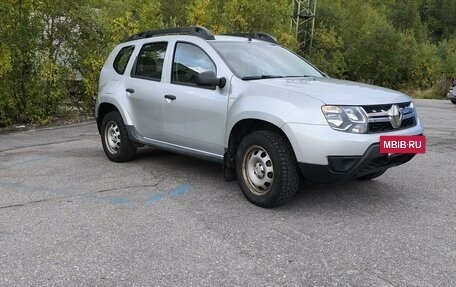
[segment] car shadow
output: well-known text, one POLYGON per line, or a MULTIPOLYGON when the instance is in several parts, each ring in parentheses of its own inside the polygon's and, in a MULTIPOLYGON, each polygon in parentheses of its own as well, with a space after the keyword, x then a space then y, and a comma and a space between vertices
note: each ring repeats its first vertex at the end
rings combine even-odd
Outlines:
MULTIPOLYGON (((400 190, 388 181, 385 175, 374 180, 366 181, 359 181, 355 180, 351 181, 331 184, 321 184, 304 181, 300 185, 300 187, 293 200, 284 205, 277 208, 274 210, 300 212, 307 210, 319 209, 356 211, 356 213, 363 213, 370 214, 372 211, 396 202, 396 198, 400 195, 400 190)), ((207 178, 208 182, 220 182, 213 188, 233 189, 233 192, 241 194, 238 186, 228 182, 224 182, 223 175, 223 168, 221 164, 161 150, 147 147, 138 150, 135 162, 143 164, 145 168, 149 168, 149 163, 159 164, 168 170, 174 170, 185 173, 196 173, 200 176, 207 178)))
POLYGON ((189 156, 166 151, 150 147, 145 147, 138 150, 134 161, 140 163, 144 164, 145 168, 148 168, 150 164, 158 164, 169 170, 181 171, 196 170, 201 174, 212 177, 219 177, 222 182, 223 180, 223 165, 217 163, 193 157, 189 156))

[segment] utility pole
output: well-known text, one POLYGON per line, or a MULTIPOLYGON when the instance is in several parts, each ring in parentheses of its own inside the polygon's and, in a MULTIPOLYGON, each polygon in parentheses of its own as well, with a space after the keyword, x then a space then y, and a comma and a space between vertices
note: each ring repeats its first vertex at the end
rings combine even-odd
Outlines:
POLYGON ((315 24, 315 20, 317 0, 293 0, 293 13, 291 21, 291 28, 292 32, 295 36, 299 43, 300 47, 300 51, 305 54, 309 52, 312 47, 313 37, 315 24))

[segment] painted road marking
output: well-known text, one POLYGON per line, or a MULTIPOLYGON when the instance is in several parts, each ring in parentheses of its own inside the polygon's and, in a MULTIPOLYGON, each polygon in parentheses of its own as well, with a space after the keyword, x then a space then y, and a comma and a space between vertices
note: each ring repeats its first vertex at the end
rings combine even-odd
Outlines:
MULTIPOLYGON (((127 205, 135 202, 135 199, 131 197, 116 197, 105 195, 107 196, 100 196, 100 194, 95 193, 73 194, 74 192, 69 190, 63 189, 43 188, 37 187, 33 187, 22 183, 14 182, 4 182, 0 181, 0 187, 15 189, 20 191, 24 191, 42 193, 51 193, 60 197, 60 198, 71 197, 86 199, 90 199, 107 202, 118 205, 127 205)), ((163 193, 159 192, 152 195, 145 202, 151 204, 161 201, 167 197, 179 197, 190 191, 193 187, 192 184, 187 183, 179 185, 167 193, 163 193)))
POLYGON ((161 193, 157 193, 159 194, 155 194, 150 197, 149 198, 147 201, 149 203, 155 203, 161 200, 165 197, 165 195, 161 193))
POLYGON ((186 193, 191 189, 192 185, 190 184, 183 184, 170 191, 170 195, 176 197, 178 197, 186 193))

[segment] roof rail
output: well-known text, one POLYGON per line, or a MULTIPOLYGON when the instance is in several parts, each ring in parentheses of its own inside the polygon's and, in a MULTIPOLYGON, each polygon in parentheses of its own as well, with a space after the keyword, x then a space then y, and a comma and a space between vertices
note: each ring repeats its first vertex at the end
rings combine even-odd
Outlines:
POLYGON ((172 28, 157 30, 151 30, 138 33, 131 36, 126 39, 125 42, 133 41, 134 40, 148 38, 157 36, 168 35, 187 35, 196 36, 206 40, 215 40, 215 38, 211 31, 203 27, 199 26, 193 26, 189 27, 172 28))
POLYGON ((250 39, 254 39, 261 40, 276 44, 280 44, 275 37, 272 36, 266 33, 260 32, 252 32, 248 33, 229 33, 224 35, 232 36, 245 37, 250 39))

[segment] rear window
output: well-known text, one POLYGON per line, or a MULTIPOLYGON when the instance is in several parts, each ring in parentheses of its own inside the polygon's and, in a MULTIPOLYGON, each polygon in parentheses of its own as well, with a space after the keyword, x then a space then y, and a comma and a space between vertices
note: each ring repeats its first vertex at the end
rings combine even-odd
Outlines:
POLYGON ((135 77, 153 80, 159 81, 161 80, 164 61, 167 48, 168 45, 167 42, 158 42, 154 43, 145 44, 140 51, 136 61, 136 67, 133 67, 133 71, 132 76, 135 77))
POLYGON ((121 49, 114 60, 113 65, 114 68, 117 73, 122 75, 125 71, 126 67, 133 52, 135 47, 133 46, 128 46, 121 49))

